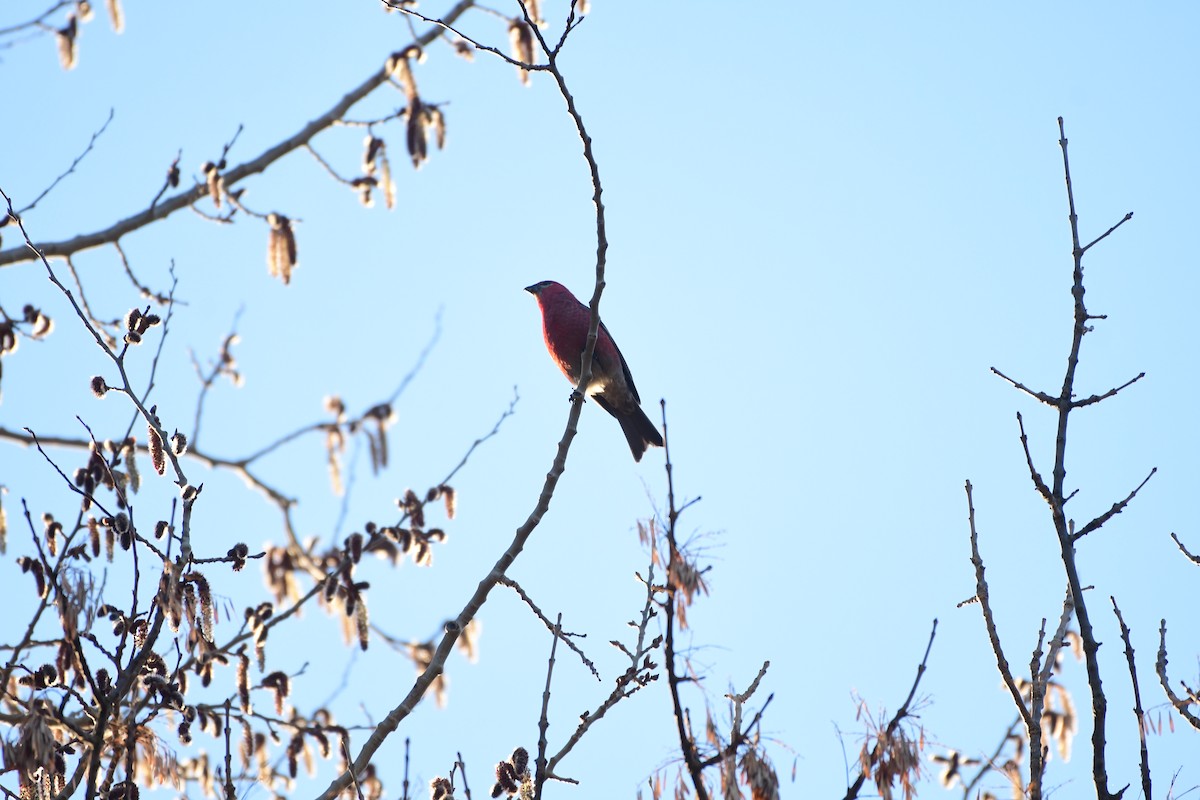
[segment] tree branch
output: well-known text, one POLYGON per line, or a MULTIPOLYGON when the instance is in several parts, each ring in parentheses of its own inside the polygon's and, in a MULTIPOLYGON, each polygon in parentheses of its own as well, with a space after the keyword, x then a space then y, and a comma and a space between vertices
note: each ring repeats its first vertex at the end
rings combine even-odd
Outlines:
POLYGON ((1138 728, 1140 745, 1140 771, 1144 798, 1152 798, 1150 770, 1148 760, 1148 752, 1146 734, 1146 722, 1144 712, 1142 707, 1133 648, 1130 637, 1130 631, 1125 622, 1114 596, 1110 596, 1114 612, 1120 625, 1122 639, 1125 645, 1125 653, 1129 670, 1134 697, 1134 706, 1133 710, 1138 728))
POLYGON ((969 480, 964 484, 968 502, 968 516, 972 554, 971 561, 975 568, 977 587, 975 598, 981 606, 988 635, 1002 679, 1026 725, 1027 729, 1032 729, 1033 723, 1029 710, 1013 677, 1010 665, 1004 654, 991 608, 985 574, 985 568, 978 547, 978 534, 975 522, 975 512, 973 504, 973 488, 969 480))
MULTIPOLYGON (((332 126, 345 115, 348 110, 386 82, 391 76, 383 66, 336 102, 332 107, 302 127, 299 131, 263 152, 257 157, 222 172, 223 185, 230 187, 253 175, 260 173, 284 156, 308 143, 319 133, 332 126)), ((48 258, 63 256, 117 241, 121 237, 189 206, 208 194, 208 185, 200 183, 144 210, 123 219, 102 230, 76 236, 66 240, 35 244, 36 251, 48 258)), ((37 257, 22 245, 0 251, 0 267, 32 260, 37 257)), ((474 0, 461 0, 444 15, 446 20, 453 21, 474 5, 474 0)), ((421 47, 427 46, 440 36, 440 28, 434 28, 419 37, 414 44, 421 47)))
MULTIPOLYGON (((878 758, 882 742, 890 739, 901 722, 910 715, 909 709, 927 667, 927 663, 936 633, 937 623, 935 618, 932 626, 929 640, 922 660, 918 666, 915 678, 908 695, 900 708, 888 723, 884 734, 880 736, 873 754, 873 760, 878 758)), ((843 800, 854 800, 868 776, 866 769, 862 769, 854 783, 849 788, 843 800)))

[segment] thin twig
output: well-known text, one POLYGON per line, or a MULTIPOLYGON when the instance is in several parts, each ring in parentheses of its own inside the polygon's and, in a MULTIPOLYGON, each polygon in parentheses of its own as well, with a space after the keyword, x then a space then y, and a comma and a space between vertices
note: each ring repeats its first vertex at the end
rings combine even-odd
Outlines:
POLYGON ((1002 679, 1027 727, 1032 729, 1032 719, 1014 679, 1008 662, 1004 654, 990 605, 987 583, 985 577, 985 568, 978 547, 978 534, 975 522, 975 512, 973 504, 973 488, 969 480, 964 484, 968 502, 968 515, 972 556, 971 561, 975 568, 977 587, 976 598, 980 604, 989 638, 1002 679))
POLYGON ((8 26, 0 29, 0 36, 10 35, 27 29, 42 27, 44 22, 56 12, 61 9, 76 4, 76 0, 59 0, 48 9, 35 18, 29 21, 8 26))
POLYGON ((110 108, 108 115, 101 127, 93 133, 85 149, 73 161, 66 171, 57 176, 52 183, 28 204, 19 210, 17 214, 23 214, 34 209, 40 201, 46 197, 62 180, 74 173, 76 168, 93 149, 98 138, 104 133, 114 117, 114 109, 110 108))
POLYGON ((1043 686, 1043 690, 1050 680, 1054 667, 1057 662, 1058 655, 1065 643, 1066 633, 1074 614, 1074 603, 1072 595, 1068 586, 1066 592, 1058 626, 1050 643, 1050 649, 1040 671, 1037 675, 1043 686))
POLYGON ((407 16, 415 17, 427 23, 438 26, 446 31, 453 33, 479 50, 489 53, 518 68, 530 71, 550 71, 552 66, 548 64, 542 65, 523 62, 513 58, 498 48, 483 44, 459 30, 452 24, 454 19, 449 13, 443 18, 434 18, 423 15, 414 8, 406 5, 400 5, 397 0, 382 0, 387 5, 393 9, 401 12, 407 16))
POLYGON ((1146 373, 1141 371, 1138 375, 1119 386, 1113 388, 1101 395, 1093 395, 1078 401, 1072 401, 1073 408, 1079 408, 1094 404, 1114 396, 1121 391, 1137 382, 1145 377, 1146 373))
POLYGON ((197 398, 196 408, 190 440, 190 446, 194 448, 198 445, 204 406, 208 394, 219 375, 229 372, 229 365, 232 360, 230 350, 237 340, 237 329, 244 306, 239 308, 234 317, 230 331, 223 340, 219 356, 213 364, 207 375, 203 373, 193 353, 192 358, 194 367, 201 382, 201 388, 197 398))
POLYGON ((1175 710, 1190 724, 1200 731, 1200 718, 1189 709, 1195 703, 1190 697, 1184 698, 1178 697, 1171 688, 1167 673, 1166 622, 1163 618, 1160 623, 1160 645, 1156 662, 1156 672, 1159 678, 1161 686, 1175 710))
POLYGON ((563 642, 580 657, 582 662, 590 670, 597 680, 602 680, 599 672, 594 664, 573 641, 571 637, 586 637, 586 634, 581 634, 562 631, 560 625, 551 622, 532 599, 523 589, 518 582, 506 576, 500 579, 499 583, 514 590, 517 594, 551 632, 561 637, 563 642))
POLYGON ((575 747, 591 727, 601 719, 620 701, 631 696, 658 678, 652 671, 655 665, 650 661, 650 653, 659 647, 662 636, 647 641, 649 624, 655 617, 656 594, 661 590, 653 582, 653 560, 648 568, 648 577, 643 581, 646 591, 640 619, 636 626, 637 634, 632 649, 617 641, 611 642, 629 658, 630 666, 615 682, 615 686, 607 698, 594 710, 581 715, 581 721, 567 741, 556 754, 548 759, 546 770, 546 778, 572 783, 577 781, 557 774, 556 767, 575 747))
MULTIPOLYGON (((404 767, 402 789, 402 800, 409 800, 409 787, 410 783, 409 779, 410 767, 410 752, 411 740, 406 736, 404 745, 405 749, 404 760, 404 767)), ((347 753, 346 759, 349 763, 349 756, 347 753)))
POLYGON ((1057 408, 1058 403, 1058 399, 1044 392, 1035 391, 1005 374, 996 368, 990 367, 991 372, 1009 383, 1015 388, 1021 391, 1043 403, 1057 408))
POLYGON ((1024 723, 1019 714, 1011 724, 990 757, 984 758, 979 769, 970 781, 964 781, 963 788, 963 800, 969 800, 976 797, 975 789, 986 774, 997 769, 996 764, 1007 743, 1018 735, 1017 731, 1024 723))
POLYGON ((1039 472, 1035 467, 1029 447, 1028 438, 1024 428, 1022 415, 1018 412, 1016 416, 1019 425, 1020 433, 1020 439, 1032 480, 1039 494, 1048 502, 1052 502, 1052 495, 1050 489, 1039 472))
POLYGON ((354 186, 353 181, 342 176, 314 149, 310 143, 305 143, 302 148, 307 150, 310 154, 325 171, 329 175, 338 182, 348 186, 354 186))
MULTIPOLYGON (((130 281, 139 292, 143 298, 152 299, 160 305, 166 305, 171 301, 168 296, 151 290, 137 279, 133 272, 128 258, 121 245, 119 240, 114 240, 112 244, 117 253, 126 274, 130 281)), ((175 304, 186 304, 175 299, 175 304)))
POLYGON ((232 772, 232 762, 231 731, 230 722, 231 700, 227 698, 224 704, 224 709, 225 723, 224 728, 225 750, 225 800, 236 800, 236 791, 233 783, 232 772))
POLYGON ((538 725, 539 736, 535 764, 535 779, 534 798, 541 798, 543 789, 547 776, 547 738, 551 680, 554 668, 557 643, 562 636, 561 622, 563 614, 559 613, 553 628, 552 644, 547 666, 546 680, 542 698, 541 712, 539 716, 538 725))
POLYGON ((1113 516, 1122 512, 1128 504, 1156 473, 1157 469, 1155 466, 1149 473, 1143 481, 1136 487, 1121 501, 1112 505, 1110 509, 1103 514, 1095 518, 1079 530, 1072 534, 1072 540, 1077 540, 1098 529, 1113 516))
POLYGON ((86 297, 83 286, 72 258, 68 256, 65 260, 79 296, 80 302, 86 314, 96 328, 101 332, 110 348, 114 348, 118 345, 116 338, 108 329, 119 325, 121 321, 116 319, 105 322, 98 319, 91 309, 86 297))
POLYGON ((1125 622, 1114 596, 1109 597, 1120 626, 1122 639, 1125 645, 1125 652, 1133 690, 1135 703, 1133 708, 1139 733, 1140 747, 1140 769, 1143 793, 1143 797, 1148 799, 1153 797, 1151 789, 1151 778, 1148 759, 1148 751, 1146 735, 1146 721, 1141 702, 1139 685, 1137 675, 1134 650, 1131 643, 1130 631, 1125 622))
POLYGON ((461 752, 456 752, 456 766, 462 779, 463 789, 465 800, 471 800, 471 794, 468 783, 465 764, 461 752))
POLYGON ((1085 252, 1093 246, 1107 237, 1123 224, 1131 220, 1133 216, 1133 212, 1128 212, 1122 219, 1112 226, 1106 231, 1091 242, 1081 248, 1081 252, 1085 252))
MULTIPOLYGON (((886 726, 885 732, 876 743, 875 751, 872 755, 872 760, 877 759, 883 742, 891 738, 902 721, 910 715, 910 707, 916 694, 920 682, 927 668, 927 663, 936 633, 938 621, 934 619, 929 640, 923 657, 917 669, 916 675, 907 697, 902 705, 886 726)), ((852 800, 857 797, 868 775, 865 767, 845 794, 844 800, 852 800)))
POLYGON ((1176 533, 1172 532, 1170 535, 1175 542, 1182 553, 1195 564, 1200 565, 1200 555, 1195 555, 1191 553, 1178 537, 1176 533))
MULTIPOLYGON (((676 669, 675 628, 675 593, 679 589, 673 585, 670 567, 667 568, 667 580, 669 593, 664 606, 664 657, 669 693, 671 698, 677 736, 685 766, 698 800, 708 800, 709 794, 703 779, 703 767, 696 742, 689 732, 680 693, 680 686, 684 680, 676 669)), ((667 558, 672 560, 677 557, 676 526, 681 510, 676 508, 669 434, 665 400, 660 400, 666 476, 667 480, 668 508, 666 537, 668 548, 667 558)))

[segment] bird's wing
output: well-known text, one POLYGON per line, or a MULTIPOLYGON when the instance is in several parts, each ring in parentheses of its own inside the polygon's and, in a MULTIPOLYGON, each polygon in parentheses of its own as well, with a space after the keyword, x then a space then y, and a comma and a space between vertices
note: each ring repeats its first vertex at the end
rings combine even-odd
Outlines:
MULTIPOLYGON (((601 320, 600 327, 607 336, 612 345, 618 359, 619 359, 626 385, 636 402, 640 405, 640 398, 633 380, 631 373, 625 360, 615 341, 601 320)), ((613 371, 612 366, 604 362, 602 354, 597 351, 592 358, 597 359, 601 359, 601 366, 611 375, 613 371)))

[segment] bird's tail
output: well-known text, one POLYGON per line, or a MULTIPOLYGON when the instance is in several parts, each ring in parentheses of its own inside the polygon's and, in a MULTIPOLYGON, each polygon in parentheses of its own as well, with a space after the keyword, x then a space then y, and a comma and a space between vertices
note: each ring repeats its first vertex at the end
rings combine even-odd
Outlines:
POLYGON ((600 395, 595 395, 594 398, 600 406, 618 420, 636 462, 640 461, 648 446, 662 447, 664 443, 662 437, 654 424, 639 406, 635 405, 629 408, 615 408, 600 395))

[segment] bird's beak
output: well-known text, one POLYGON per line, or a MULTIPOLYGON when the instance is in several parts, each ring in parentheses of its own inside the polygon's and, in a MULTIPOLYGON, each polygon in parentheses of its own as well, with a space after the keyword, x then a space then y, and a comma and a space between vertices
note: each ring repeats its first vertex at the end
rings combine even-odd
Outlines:
POLYGON ((523 289, 532 294, 537 295, 537 288, 538 288, 536 284, 528 286, 523 289))

